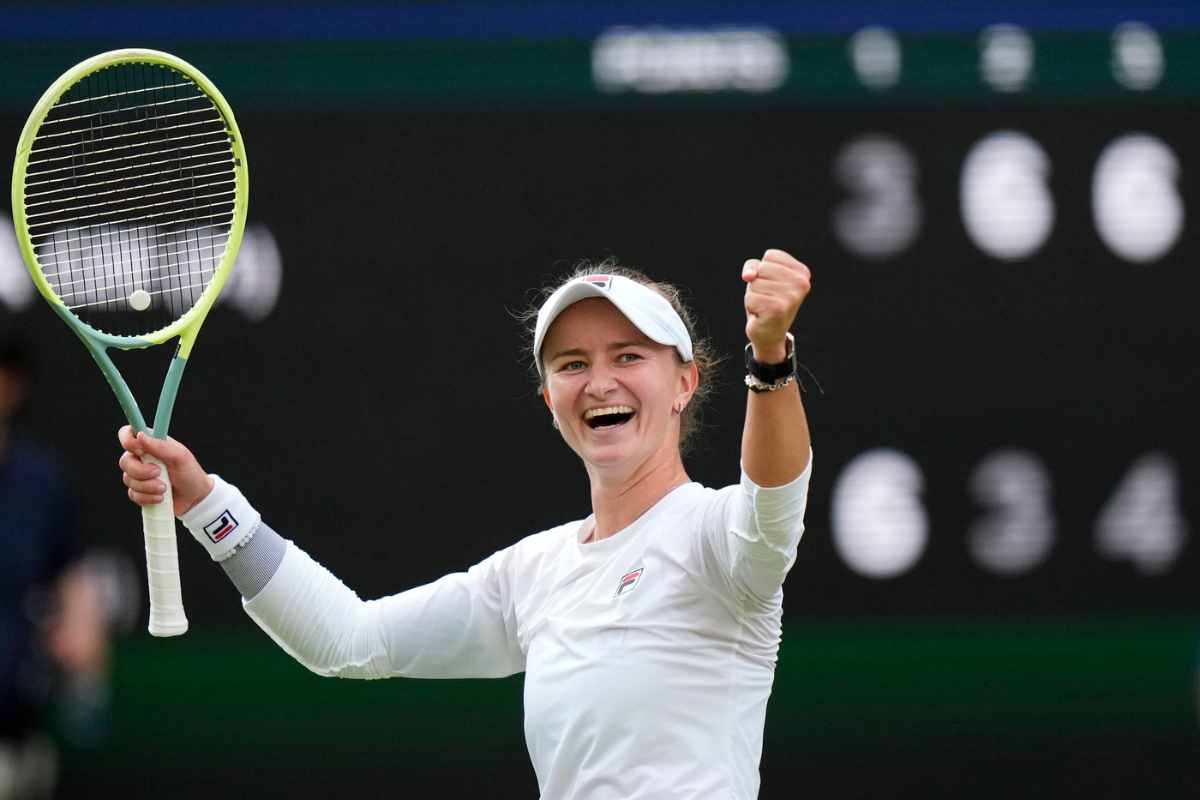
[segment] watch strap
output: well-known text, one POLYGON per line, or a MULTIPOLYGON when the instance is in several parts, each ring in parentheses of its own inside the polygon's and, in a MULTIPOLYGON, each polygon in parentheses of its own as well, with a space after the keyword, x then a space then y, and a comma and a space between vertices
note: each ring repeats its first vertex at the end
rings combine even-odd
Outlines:
POLYGON ((786 356, 784 361, 776 364, 765 363, 754 360, 753 344, 747 344, 745 350, 745 364, 747 373, 757 381, 764 384, 774 384, 796 373, 796 360, 793 334, 788 333, 786 337, 786 356))

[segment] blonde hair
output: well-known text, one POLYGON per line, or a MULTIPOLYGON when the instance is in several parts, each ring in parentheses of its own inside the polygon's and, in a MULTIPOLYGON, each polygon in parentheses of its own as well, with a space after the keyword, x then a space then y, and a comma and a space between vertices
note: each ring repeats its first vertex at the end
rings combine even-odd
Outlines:
POLYGON ((527 329, 528 337, 524 353, 539 394, 544 390, 544 382, 537 368, 538 353, 533 352, 533 335, 538 313, 542 305, 559 286, 576 279, 595 274, 618 275, 645 285, 667 299, 685 325, 692 340, 693 360, 698 372, 697 386, 690 401, 680 414, 680 454, 690 453, 695 434, 701 426, 702 409, 715 387, 715 369, 722 359, 715 352, 709 340, 698 335, 694 315, 683 300, 681 290, 673 284, 653 280, 638 269, 619 264, 616 259, 609 257, 597 263, 582 259, 568 275, 554 285, 543 288, 529 307, 516 316, 527 329))

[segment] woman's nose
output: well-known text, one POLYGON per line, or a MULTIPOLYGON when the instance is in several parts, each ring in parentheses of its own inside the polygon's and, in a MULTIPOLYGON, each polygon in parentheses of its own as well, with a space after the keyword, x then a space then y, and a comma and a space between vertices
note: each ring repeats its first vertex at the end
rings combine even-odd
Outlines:
POLYGON ((615 379, 611 371, 603 367, 594 367, 589 378, 586 388, 587 393, 593 396, 602 397, 612 392, 616 387, 615 379))

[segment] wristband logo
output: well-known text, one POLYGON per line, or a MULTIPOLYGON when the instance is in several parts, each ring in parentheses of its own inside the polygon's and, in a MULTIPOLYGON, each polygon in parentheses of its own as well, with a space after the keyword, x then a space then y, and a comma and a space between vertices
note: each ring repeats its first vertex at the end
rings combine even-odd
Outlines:
POLYGON ((633 590, 639 582, 644 570, 643 566, 626 573, 621 578, 614 597, 618 597, 633 590))
POLYGON ((227 508, 215 519, 204 526, 204 532, 213 543, 217 543, 223 540, 238 527, 238 523, 236 519, 227 508))

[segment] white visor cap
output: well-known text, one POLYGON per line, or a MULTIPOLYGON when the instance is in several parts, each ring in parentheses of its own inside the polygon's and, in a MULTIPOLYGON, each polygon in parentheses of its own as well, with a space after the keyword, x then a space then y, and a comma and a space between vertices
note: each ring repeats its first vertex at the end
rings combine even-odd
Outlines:
POLYGON ((585 298, 598 297, 608 300, 646 336, 657 343, 674 347, 685 363, 693 360, 692 342, 686 327, 668 300, 652 289, 636 281, 618 275, 596 274, 573 279, 556 289, 539 310, 534 334, 534 353, 539 374, 544 378, 545 374, 541 352, 545 337, 553 321, 569 306, 585 298))

